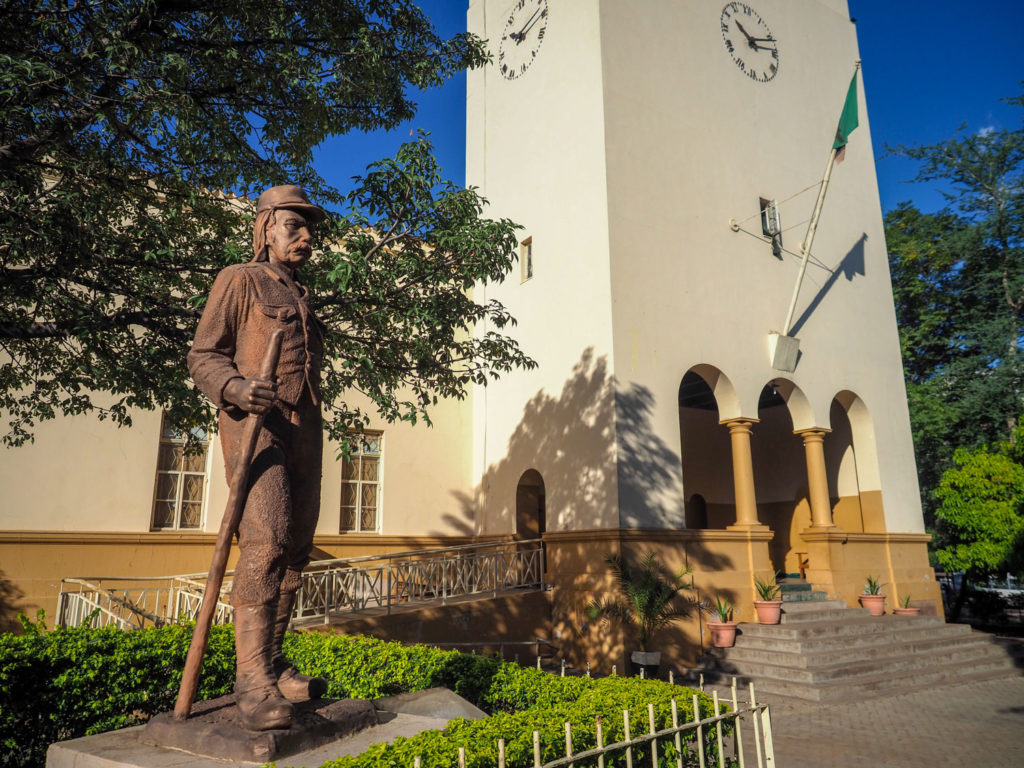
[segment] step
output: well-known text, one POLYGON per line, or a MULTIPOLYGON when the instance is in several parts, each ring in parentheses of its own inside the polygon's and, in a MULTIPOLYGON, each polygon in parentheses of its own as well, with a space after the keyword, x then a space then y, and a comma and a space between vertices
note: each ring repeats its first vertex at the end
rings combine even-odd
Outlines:
POLYGON ((970 648, 980 650, 980 646, 992 645, 986 637, 967 635, 957 635, 950 637, 928 637, 882 645, 874 644, 863 644, 813 651, 802 650, 798 647, 757 647, 737 646, 723 651, 721 657, 736 665, 751 663, 771 664, 795 669, 823 668, 828 666, 898 656, 910 653, 925 653, 940 652, 950 649, 970 648))
POLYGON ((897 649, 891 648, 876 657, 838 663, 831 662, 803 668, 787 664, 788 659, 775 659, 763 662, 753 661, 730 655, 721 659, 723 668, 731 668, 756 679, 773 678, 811 684, 823 684, 856 679, 882 673, 895 677, 912 676, 923 670, 946 665, 968 670, 972 665, 1001 661, 1012 668, 1012 663, 1000 649, 990 645, 969 644, 951 647, 937 647, 924 653, 906 652, 897 655, 897 649))
POLYGON ((758 692, 786 696, 821 702, 828 702, 846 699, 860 699, 872 694, 882 693, 905 692, 942 685, 989 679, 1020 673, 1005 658, 970 665, 968 668, 961 665, 941 665, 936 667, 916 670, 912 676, 895 676, 887 672, 866 675, 857 679, 814 684, 804 684, 785 679, 776 679, 761 677, 753 678, 758 692))
POLYGON ((794 579, 787 579, 776 582, 783 593, 793 593, 812 590, 812 585, 804 580, 794 579))
POLYGON ((782 675, 761 674, 754 671, 729 665, 707 665, 702 671, 705 681, 727 683, 734 677, 744 684, 753 681, 757 690, 762 693, 794 697, 814 701, 830 701, 861 698, 873 692, 907 691, 938 684, 960 683, 1008 675, 1019 675, 1020 671, 1005 653, 992 655, 988 654, 962 662, 929 661, 927 657, 911 670, 902 672, 878 668, 828 680, 807 681, 799 679, 787 668, 782 675))
POLYGON ((920 639, 968 636, 972 633, 970 627, 927 624, 905 624, 897 625, 859 622, 854 625, 848 622, 829 626, 814 622, 770 626, 751 624, 740 624, 735 646, 745 648, 776 649, 807 653, 816 651, 841 650, 853 647, 881 644, 913 642, 920 639))
MULTIPOLYGON (((841 618, 823 619, 813 618, 803 621, 790 621, 781 624, 769 625, 750 622, 739 624, 740 636, 747 637, 774 637, 782 639, 803 640, 834 637, 849 637, 909 631, 947 626, 940 617, 871 617, 865 612, 857 614, 856 609, 846 609, 853 612, 845 614, 841 618)), ((970 628, 966 626, 962 629, 954 629, 955 632, 969 632, 970 628)))
POLYGON ((822 600, 819 601, 783 602, 781 623, 788 623, 819 620, 827 620, 834 621, 848 616, 855 617, 863 615, 863 609, 847 607, 842 600, 822 600))
POLYGON ((924 689, 930 689, 938 685, 954 685, 1020 674, 1019 670, 1007 665, 1006 659, 995 662, 978 665, 966 670, 962 667, 948 665, 917 672, 907 677, 895 677, 888 673, 866 675, 856 680, 813 684, 801 683, 786 679, 747 676, 733 672, 704 671, 705 681, 711 683, 728 683, 735 677, 737 684, 745 685, 753 682, 758 693, 824 702, 846 700, 860 700, 873 694, 902 693, 924 689))
POLYGON ((773 641, 766 638, 748 638, 743 643, 738 642, 736 647, 745 650, 786 653, 794 653, 803 655, 832 653, 839 654, 890 645, 912 646, 932 638, 942 642, 955 642, 960 639, 966 639, 970 635, 962 633, 939 633, 917 630, 916 631, 887 636, 878 635, 872 636, 865 635, 848 637, 840 636, 803 640, 773 641))
POLYGON ((782 599, 784 603, 815 602, 819 602, 828 600, 827 592, 821 591, 804 591, 792 592, 782 591, 782 599))

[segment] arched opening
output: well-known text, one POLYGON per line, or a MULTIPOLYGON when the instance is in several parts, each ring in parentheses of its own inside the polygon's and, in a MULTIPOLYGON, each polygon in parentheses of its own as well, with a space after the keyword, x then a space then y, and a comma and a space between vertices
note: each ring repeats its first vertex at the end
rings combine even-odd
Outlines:
POLYGON ((703 496, 699 494, 694 494, 686 501, 685 508, 685 524, 687 529, 697 530, 706 529, 708 525, 707 504, 703 496))
POLYGON ((832 431, 825 445, 830 497, 833 501, 833 516, 835 524, 846 531, 881 532, 886 531, 873 423, 869 410, 861 398, 852 392, 843 390, 832 401, 830 416, 832 431))
POLYGON ((516 538, 521 539, 533 539, 542 537, 546 529, 545 489, 543 479, 538 471, 531 469, 523 473, 519 480, 516 491, 516 538))
POLYGON ((683 487, 686 499, 685 522, 687 528, 723 529, 736 522, 735 501, 732 472, 732 458, 729 433, 720 423, 721 419, 738 417, 740 412, 738 399, 731 383, 723 373, 712 366, 703 364, 689 369, 682 378, 678 392, 678 401, 683 487))
POLYGON ((798 533, 810 525, 809 507, 807 503, 807 473, 802 441, 793 431, 812 419, 810 406, 802 391, 791 381, 779 378, 768 382, 761 390, 758 402, 758 422, 752 442, 752 455, 758 506, 758 520, 772 530, 774 535, 769 550, 774 571, 797 574, 803 543, 798 533))

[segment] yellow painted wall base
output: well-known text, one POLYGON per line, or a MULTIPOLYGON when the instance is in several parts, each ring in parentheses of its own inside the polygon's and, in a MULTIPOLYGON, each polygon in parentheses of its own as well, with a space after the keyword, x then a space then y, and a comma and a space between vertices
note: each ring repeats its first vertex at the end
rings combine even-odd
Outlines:
MULTIPOLYGON (((734 603, 736 620, 753 621, 754 577, 768 578, 773 572, 770 548, 774 535, 770 530, 726 530, 600 530, 545 533, 548 581, 553 585, 546 608, 519 607, 505 615, 476 604, 457 620, 466 625, 466 639, 528 639, 537 635, 553 640, 570 665, 604 672, 628 670, 629 652, 640 646, 623 628, 590 618, 586 607, 593 598, 615 595, 615 587, 604 560, 613 553, 633 558, 652 550, 673 573, 691 568, 694 588, 687 595, 697 601, 713 601, 717 595, 734 603)), ((9 629, 15 613, 45 609, 52 625, 60 583, 62 577, 163 576, 207 571, 215 538, 209 534, 109 534, 0 532, 0 578, 0 609, 9 629)), ((805 530, 800 534, 809 556, 808 582, 854 607, 868 574, 884 582, 888 610, 906 595, 925 613, 943 616, 940 590, 927 560, 928 535, 855 533, 805 530)), ((366 534, 317 537, 315 559, 379 554, 468 543, 470 539, 451 537, 385 537, 366 534)), ((689 617, 660 632, 650 648, 662 651, 664 666, 691 666, 709 644, 704 615, 695 609, 689 617)), ((386 622, 362 619, 351 622, 346 631, 366 631, 408 641, 444 642, 444 616, 427 614, 418 618, 391 618, 386 622)))
MULTIPOLYGON (((548 640, 560 651, 560 640, 552 631, 551 612, 552 592, 527 592, 519 595, 506 595, 491 599, 477 599, 440 606, 433 606, 378 616, 361 615, 332 620, 330 627, 314 626, 301 629, 343 632, 347 634, 365 634, 381 639, 409 643, 464 645, 467 653, 471 648, 477 652, 502 653, 511 660, 517 653, 524 664, 530 663, 531 657, 538 652, 537 638, 548 640)), ((540 652, 547 656, 552 650, 545 644, 541 644, 540 652)))
MULTIPOLYGON (((8 532, 0 532, 0 631, 16 630, 20 626, 15 618, 20 612, 34 619, 37 611, 45 610, 48 625, 53 626, 62 578, 82 578, 153 576, 158 577, 208 572, 215 543, 215 534, 188 532, 119 533, 53 532, 8 532)), ((313 559, 326 559, 380 554, 469 543, 471 539, 464 537, 415 537, 335 534, 315 537, 313 559)), ((233 548, 227 568, 233 568, 237 558, 237 548, 233 548)))
MULTIPOLYGON (((692 571, 694 588, 685 594, 695 600, 714 600, 715 596, 721 596, 736 605, 735 618, 742 621, 753 619, 753 575, 768 577, 772 572, 768 548, 772 535, 770 531, 713 530, 679 531, 657 530, 595 530, 578 532, 550 532, 545 535, 549 578, 554 586, 552 617, 556 634, 560 634, 567 660, 581 669, 589 662, 598 672, 611 672, 612 664, 620 674, 627 670, 630 650, 640 650, 637 640, 617 625, 590 618, 586 607, 593 598, 615 597, 615 586, 605 561, 611 553, 633 558, 649 551, 656 552, 661 563, 675 573, 689 567, 692 571)), ((653 640, 650 650, 662 650, 662 665, 678 668, 692 664, 710 643, 703 617, 695 608, 689 617, 661 631, 653 640)))
POLYGON ((801 535, 807 545, 809 566, 806 579, 816 588, 827 592, 829 596, 843 600, 850 606, 858 606, 858 595, 862 593, 867 577, 871 576, 883 583, 883 593, 887 596, 886 609, 891 611, 908 593, 914 605, 922 608, 922 614, 944 616, 940 587, 928 562, 927 547, 930 538, 929 534, 873 533, 848 533, 841 530, 820 531, 806 530, 801 535))

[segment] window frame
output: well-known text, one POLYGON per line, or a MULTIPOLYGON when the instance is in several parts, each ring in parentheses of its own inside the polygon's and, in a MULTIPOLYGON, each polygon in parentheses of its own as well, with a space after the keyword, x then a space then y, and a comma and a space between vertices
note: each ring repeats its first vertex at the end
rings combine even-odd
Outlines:
POLYGON ((343 458, 341 464, 339 518, 338 530, 340 534, 380 534, 382 530, 384 432, 380 430, 365 430, 351 434, 358 445, 358 452, 352 452, 348 458, 343 458), (373 485, 377 491, 374 510, 375 528, 365 530, 362 525, 362 513, 363 489, 368 485, 373 485), (376 458, 377 471, 375 480, 367 481, 362 478, 362 460, 366 457, 376 458), (356 489, 355 504, 351 505, 344 504, 346 485, 354 485, 356 489), (369 453, 363 450, 363 436, 373 437, 376 441, 377 449, 375 453, 369 453), (345 509, 353 510, 353 528, 343 527, 345 509), (351 479, 345 477, 345 466, 354 462, 358 459, 351 479))
POLYGON ((533 239, 531 235, 520 241, 521 284, 531 280, 535 275, 533 256, 533 239))
POLYGON ((200 441, 203 452, 202 471, 186 470, 184 462, 184 447, 186 440, 183 436, 173 437, 166 425, 167 412, 162 412, 158 443, 153 496, 150 521, 150 532, 161 532, 204 531, 205 527, 208 502, 211 460, 212 453, 211 449, 212 441, 210 434, 205 432, 205 439, 200 441), (202 478, 202 488, 199 500, 200 510, 197 526, 182 527, 182 518, 185 499, 183 493, 186 476, 198 476, 202 478), (161 454, 165 446, 182 447, 182 463, 178 470, 169 470, 161 468, 161 454), (174 516, 170 525, 158 526, 156 519, 158 504, 174 501, 174 516), (160 497, 161 479, 163 475, 176 475, 174 500, 160 497))

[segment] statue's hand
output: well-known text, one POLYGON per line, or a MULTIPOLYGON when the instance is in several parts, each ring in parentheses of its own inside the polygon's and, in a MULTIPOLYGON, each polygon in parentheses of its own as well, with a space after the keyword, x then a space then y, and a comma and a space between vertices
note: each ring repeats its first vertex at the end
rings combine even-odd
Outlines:
POLYGON ((273 381, 259 378, 233 378, 225 385, 223 393, 224 399, 245 411, 259 414, 266 413, 272 406, 277 396, 277 383, 273 381))

